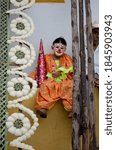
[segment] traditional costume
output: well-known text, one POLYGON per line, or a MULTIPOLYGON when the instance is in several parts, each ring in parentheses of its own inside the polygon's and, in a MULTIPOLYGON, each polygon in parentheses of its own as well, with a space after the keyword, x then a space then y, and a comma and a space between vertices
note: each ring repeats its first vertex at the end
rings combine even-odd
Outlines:
MULTIPOLYGON (((37 95, 35 108, 36 110, 43 109, 47 109, 47 110, 51 108, 55 103, 55 102, 59 100, 63 103, 64 107, 67 111, 71 111, 72 109, 72 90, 73 84, 72 75, 73 69, 72 64, 72 60, 70 56, 64 53, 59 59, 54 58, 53 55, 54 54, 47 54, 43 57, 45 57, 46 69, 47 75, 46 73, 46 78, 40 86, 39 90, 38 88, 38 93, 37 95), (52 72, 55 71, 61 72, 61 74, 59 77, 55 78, 52 77, 52 72)), ((34 70, 32 74, 29 76, 36 80, 36 70, 34 70)))

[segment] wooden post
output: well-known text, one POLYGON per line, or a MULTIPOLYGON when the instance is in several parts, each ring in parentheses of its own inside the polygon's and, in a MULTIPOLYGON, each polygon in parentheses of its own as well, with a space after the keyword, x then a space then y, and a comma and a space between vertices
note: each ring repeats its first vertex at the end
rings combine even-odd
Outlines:
POLYGON ((79 52, 78 37, 78 33, 77 16, 77 0, 71 0, 71 15, 72 31, 72 49, 73 65, 74 69, 73 84, 73 102, 72 119, 72 150, 80 150, 80 144, 79 133, 80 117, 80 96, 79 83, 80 79, 79 68, 79 52))
POLYGON ((90 131, 89 129, 90 134, 89 132, 90 137, 89 144, 89 150, 96 150, 96 142, 95 125, 95 108, 94 91, 94 53, 93 46, 92 29, 92 20, 91 13, 90 0, 86 0, 85 2, 86 18, 86 35, 87 43, 88 59, 88 92, 89 98, 88 96, 89 100, 89 125, 90 131))
POLYGON ((80 55, 81 71, 81 107, 80 105, 81 109, 81 115, 82 123, 81 121, 82 131, 82 150, 88 150, 88 119, 89 121, 88 114, 87 99, 86 81, 86 61, 85 50, 84 35, 84 19, 83 4, 83 0, 79 0, 79 25, 80 41, 80 55))

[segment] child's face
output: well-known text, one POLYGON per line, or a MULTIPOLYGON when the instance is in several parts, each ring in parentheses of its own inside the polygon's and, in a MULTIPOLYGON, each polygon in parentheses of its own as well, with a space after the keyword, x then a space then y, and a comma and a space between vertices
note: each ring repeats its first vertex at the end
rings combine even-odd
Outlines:
POLYGON ((52 47, 53 50, 55 55, 58 56, 62 56, 64 53, 66 49, 66 46, 61 43, 55 43, 52 47))

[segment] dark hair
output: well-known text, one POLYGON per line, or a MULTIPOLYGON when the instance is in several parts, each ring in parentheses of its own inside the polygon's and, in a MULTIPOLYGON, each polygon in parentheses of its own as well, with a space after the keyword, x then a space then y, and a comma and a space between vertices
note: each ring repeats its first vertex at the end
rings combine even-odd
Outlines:
POLYGON ((67 43, 65 39, 61 37, 58 38, 53 41, 53 45, 56 43, 61 43, 66 46, 67 46, 67 43))

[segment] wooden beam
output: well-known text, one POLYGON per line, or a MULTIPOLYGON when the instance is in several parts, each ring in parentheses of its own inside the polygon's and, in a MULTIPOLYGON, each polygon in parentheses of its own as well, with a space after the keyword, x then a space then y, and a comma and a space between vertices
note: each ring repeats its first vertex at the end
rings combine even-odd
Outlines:
POLYGON ((89 144, 89 150, 96 150, 96 140, 95 123, 95 108, 94 91, 94 53, 93 46, 92 29, 92 18, 91 13, 90 0, 86 0, 85 2, 86 18, 86 34, 87 44, 88 60, 88 90, 89 106, 89 128, 90 128, 89 130, 90 134, 89 132, 90 137, 89 144))
POLYGON ((36 0, 37 3, 64 3, 64 0, 36 0))
POLYGON ((89 121, 88 114, 87 99, 87 91, 86 86, 87 88, 86 81, 86 62, 85 49, 85 45, 84 41, 85 43, 84 34, 84 14, 83 9, 84 11, 83 6, 83 0, 79 0, 79 25, 80 41, 80 55, 81 71, 81 107, 80 105, 81 109, 80 107, 81 111, 81 118, 82 134, 82 150, 88 150, 88 119, 89 121))
POLYGON ((79 84, 80 80, 79 67, 80 69, 79 64, 79 47, 78 40, 79 42, 78 37, 78 30, 77 13, 77 0, 71 0, 71 15, 72 31, 72 49, 73 65, 74 69, 73 84, 73 100, 72 121, 72 150, 80 150, 80 140, 79 136, 80 120, 80 93, 79 84))

